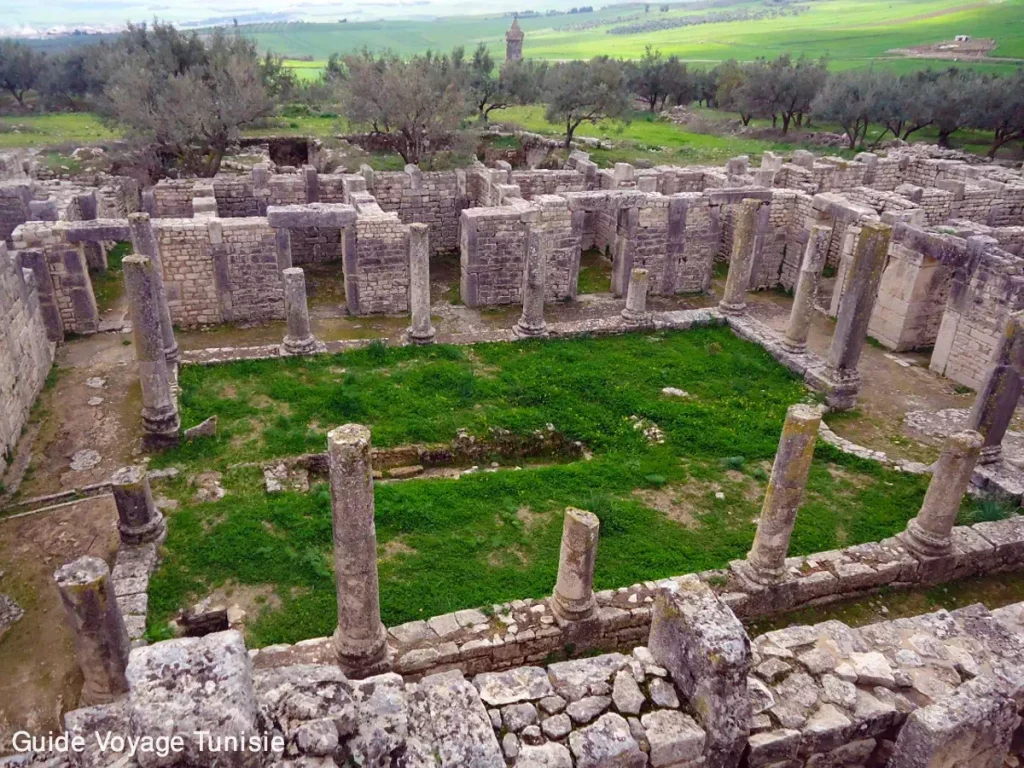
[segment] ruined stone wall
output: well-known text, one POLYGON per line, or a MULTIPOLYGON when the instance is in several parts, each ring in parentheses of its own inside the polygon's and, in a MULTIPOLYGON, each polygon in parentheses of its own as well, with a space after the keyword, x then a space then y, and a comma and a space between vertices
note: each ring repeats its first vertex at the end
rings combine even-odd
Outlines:
POLYGON ((582 237, 582 215, 571 212, 566 198, 555 195, 538 195, 533 202, 539 207, 540 213, 535 226, 546 236, 548 245, 545 290, 546 301, 554 301, 575 298, 577 293, 582 237))
POLYGON ((41 312, 34 274, 23 271, 15 257, 8 253, 4 243, 0 241, 0 476, 5 472, 35 399, 43 387, 53 361, 53 346, 48 339, 46 326, 41 312))
POLYGON ((346 297, 350 311, 354 310, 359 314, 401 314, 409 311, 409 282, 408 227, 402 223, 396 213, 383 211, 372 199, 366 197, 361 200, 353 200, 357 213, 354 248, 345 247, 344 266, 346 297))
POLYGON ((0 185, 0 240, 11 244, 11 235, 16 228, 27 220, 29 216, 28 207, 28 201, 31 196, 31 187, 26 181, 25 183, 9 184, 0 185))
POLYGON ((286 174, 282 175, 272 175, 269 179, 269 205, 285 205, 304 204, 308 202, 308 196, 306 186, 306 180, 304 174, 286 174))
POLYGON ((878 296, 870 321, 868 334, 893 351, 903 351, 933 346, 937 339, 951 288, 954 270, 966 259, 966 242, 959 238, 906 227, 897 227, 890 245, 886 265, 881 279, 878 296))
POLYGON ((771 200, 766 232, 760 233, 752 268, 750 287, 754 289, 771 289, 780 285, 788 250, 801 251, 801 246, 793 232, 793 224, 796 219, 797 200, 801 193, 787 190, 773 190, 771 200))
POLYGON ((15 250, 37 250, 45 260, 50 279, 50 286, 43 286, 43 291, 49 294, 43 301, 56 307, 64 332, 84 334, 96 333, 99 329, 99 315, 83 248, 69 243, 64 239, 63 234, 52 222, 27 222, 17 228, 12 235, 15 250))
MULTIPOLYGON (((670 199, 670 217, 678 211, 679 221, 677 225, 681 232, 681 242, 677 241, 676 227, 670 225, 669 232, 670 253, 676 256, 674 271, 674 288, 676 293, 695 293, 707 291, 710 286, 714 259, 718 249, 718 242, 721 234, 717 212, 713 212, 708 196, 698 192, 686 192, 673 195, 670 199)), ((667 279, 661 293, 668 293, 667 279)))
POLYGON ((345 203, 344 174, 339 173, 335 174, 319 174, 319 201, 325 203, 345 203))
POLYGON ((225 175, 214 178, 212 186, 217 206, 217 215, 221 218, 250 217, 259 215, 259 204, 255 196, 251 175, 225 175))
POLYGON ((523 202, 516 205, 491 208, 472 208, 462 211, 460 232, 461 296, 466 305, 471 307, 521 303, 523 272, 525 256, 525 228, 521 217, 531 206, 523 202))
POLYGON ((164 282, 173 322, 185 328, 206 324, 223 322, 218 286, 218 280, 214 264, 208 220, 184 219, 168 219, 154 220, 154 226, 163 268, 164 282))
POLYGON ((374 196, 383 212, 396 212, 403 223, 427 223, 430 227, 430 254, 453 252, 459 248, 459 217, 462 210, 470 206, 465 171, 423 172, 410 165, 409 170, 402 172, 381 172, 373 174, 373 186, 367 190, 374 196))
MULTIPOLYGON (((275 233, 263 218, 249 220, 221 220, 223 255, 228 265, 228 285, 220 284, 221 301, 230 300, 231 314, 232 321, 258 322, 284 319, 284 288, 277 253, 275 233)), ((215 252, 215 257, 220 259, 220 254, 215 252)))
POLYGON ((192 218, 194 214, 192 204, 192 200, 195 195, 194 184, 191 180, 165 180, 160 181, 150 189, 155 209, 150 212, 152 217, 169 219, 184 218, 192 218))
POLYGON ((552 195, 586 190, 586 179, 584 175, 575 170, 543 170, 511 171, 511 183, 519 186, 524 199, 531 200, 541 195, 552 195))
POLYGON ((294 266, 338 260, 342 259, 342 230, 335 228, 323 228, 311 227, 290 229, 290 236, 292 260, 294 266))
POLYGON ((968 240, 968 257, 961 268, 954 270, 949 296, 930 363, 930 369, 963 385, 976 388, 981 384, 1003 330, 1008 313, 1024 309, 1024 279, 1021 275, 1021 259, 994 246, 977 245, 968 240))

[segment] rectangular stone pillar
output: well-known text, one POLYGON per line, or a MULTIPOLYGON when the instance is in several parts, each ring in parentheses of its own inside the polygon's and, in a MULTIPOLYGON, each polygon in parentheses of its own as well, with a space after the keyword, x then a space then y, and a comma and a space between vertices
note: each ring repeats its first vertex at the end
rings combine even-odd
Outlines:
POLYGON ((275 230, 275 242, 278 265, 278 267, 282 272, 287 269, 293 266, 293 260, 291 246, 290 230, 285 228, 279 228, 275 230))
POLYGON ((634 252, 637 233, 639 226, 639 209, 634 207, 617 210, 616 234, 613 249, 613 269, 611 285, 611 292, 618 297, 622 297, 627 290, 628 280, 634 264, 634 252))
POLYGON ((91 280, 83 251, 76 248, 65 248, 59 251, 59 257, 64 269, 62 289, 70 296, 76 332, 84 334, 96 333, 99 329, 99 313, 91 280))
POLYGON ((380 618, 376 536, 375 532, 370 430, 363 425, 347 424, 328 432, 328 452, 333 526, 335 574, 338 606, 338 627, 334 637, 334 643, 340 665, 347 676, 361 678, 385 671, 390 667, 385 629, 380 618))
POLYGON ((747 679, 751 664, 750 640, 742 625, 730 609, 717 598, 708 586, 693 576, 677 582, 676 588, 662 591, 655 600, 648 646, 657 663, 669 671, 676 686, 687 700, 707 735, 703 765, 707 768, 737 768, 746 747, 752 716, 751 698, 748 694, 747 679))
MULTIPOLYGON (((57 342, 64 341, 64 326, 57 303, 55 292, 45 253, 40 250, 22 250, 17 252, 19 260, 20 267, 31 271, 35 279, 41 312, 46 329, 48 340, 57 342)), ((6 258, 6 245, 0 240, 0 258, 6 258)))
POLYGON ((318 172, 315 167, 307 165, 302 168, 304 180, 306 204, 316 203, 320 201, 318 172))
POLYGON ((866 340, 867 330, 877 294, 892 231, 890 226, 876 222, 866 222, 862 226, 851 265, 826 363, 826 400, 829 406, 838 410, 848 410, 854 407, 860 382, 857 366, 866 340))
POLYGON ((981 434, 984 440, 979 461, 985 464, 1001 461, 1002 441, 1012 419, 1024 387, 1024 312, 1011 313, 1007 319, 1003 333, 984 381, 976 396, 966 427, 981 434))

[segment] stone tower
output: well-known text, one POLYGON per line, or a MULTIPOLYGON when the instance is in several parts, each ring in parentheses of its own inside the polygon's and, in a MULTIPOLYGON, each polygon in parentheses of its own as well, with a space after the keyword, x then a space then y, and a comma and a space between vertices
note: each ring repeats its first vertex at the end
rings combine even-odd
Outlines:
POLYGON ((514 18, 512 25, 506 33, 506 61, 516 61, 523 59, 523 41, 525 36, 518 24, 517 18, 514 18))

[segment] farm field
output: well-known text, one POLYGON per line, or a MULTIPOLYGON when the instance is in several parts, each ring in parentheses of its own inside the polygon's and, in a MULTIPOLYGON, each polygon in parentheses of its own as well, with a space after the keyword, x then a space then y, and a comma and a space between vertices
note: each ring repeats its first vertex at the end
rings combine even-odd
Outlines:
MULTIPOLYGON (((956 65, 1003 73, 1012 71, 1024 57, 1024 0, 997 2, 965 2, 961 0, 826 0, 808 3, 806 12, 772 18, 695 25, 631 34, 608 34, 613 22, 632 23, 690 17, 708 12, 677 9, 662 14, 655 3, 647 14, 642 4, 613 6, 592 14, 522 18, 520 24, 526 34, 523 54, 529 58, 560 60, 606 55, 638 59, 647 44, 696 64, 712 65, 728 59, 749 60, 762 56, 773 57, 785 52, 829 57, 831 68, 838 70, 873 65, 904 72, 928 66, 939 67, 951 65, 953 61, 893 56, 889 50, 949 40, 960 34, 997 40, 992 62, 960 62, 956 65)), ((447 51, 460 44, 469 50, 483 41, 500 61, 504 55, 504 33, 511 21, 508 16, 446 17, 433 21, 394 21, 375 23, 327 24, 279 23, 242 26, 243 32, 251 36, 261 48, 286 57, 312 57, 312 61, 291 61, 304 78, 317 77, 330 53, 346 53, 366 47, 375 50, 389 48, 404 56, 430 49, 447 51)), ((729 11, 752 12, 764 7, 762 2, 742 2, 728 7, 729 11)))

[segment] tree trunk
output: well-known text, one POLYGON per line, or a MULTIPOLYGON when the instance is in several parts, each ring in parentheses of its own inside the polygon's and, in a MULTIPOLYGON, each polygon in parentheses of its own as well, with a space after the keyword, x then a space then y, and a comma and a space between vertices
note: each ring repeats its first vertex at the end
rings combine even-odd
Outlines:
POLYGON ((772 125, 773 129, 777 129, 777 116, 774 112, 772 115, 772 125))
POLYGON ((792 120, 792 114, 783 113, 783 127, 782 131, 783 135, 787 134, 789 129, 791 118, 792 120))
POLYGON ((949 148, 949 137, 956 129, 948 131, 940 129, 938 140, 938 146, 945 148, 949 148))
POLYGON ((746 126, 748 125, 751 119, 752 115, 746 115, 742 113, 740 114, 741 120, 743 125, 746 126))

